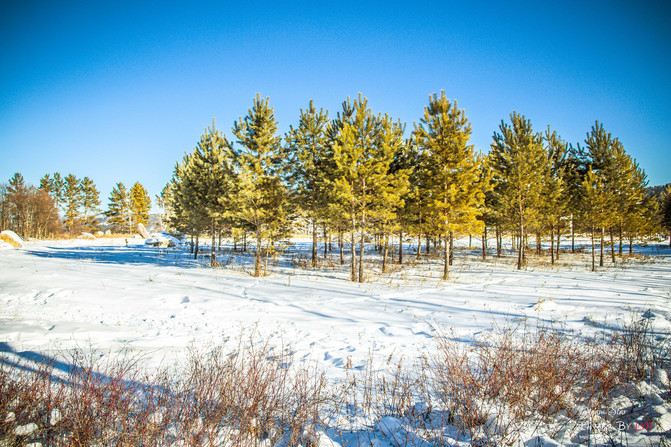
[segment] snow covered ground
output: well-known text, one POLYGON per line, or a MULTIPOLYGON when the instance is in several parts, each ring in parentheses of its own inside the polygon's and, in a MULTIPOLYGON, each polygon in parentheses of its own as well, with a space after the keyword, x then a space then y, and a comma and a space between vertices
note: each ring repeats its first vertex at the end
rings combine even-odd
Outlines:
POLYGON ((295 263, 309 255, 309 242, 297 242, 280 260, 268 266, 268 276, 260 278, 250 276, 252 258, 222 253, 218 259, 224 267, 211 269, 207 258, 194 261, 186 249, 149 247, 137 239, 86 240, 25 242, 23 248, 0 250, 0 351, 13 353, 32 352, 56 354, 73 347, 92 348, 107 356, 129 348, 143 352, 147 368, 168 364, 181 357, 189 346, 217 345, 253 328, 261 335, 291 347, 298 362, 317 362, 332 380, 342 379, 347 362, 360 367, 371 357, 384 360, 391 355, 412 362, 432 347, 434 331, 450 332, 465 343, 495 327, 554 325, 584 335, 615 329, 633 318, 652 317, 656 332, 671 332, 671 249, 664 245, 635 246, 637 256, 607 264, 596 272, 589 271, 590 256, 562 254, 556 266, 531 258, 529 268, 517 272, 512 255, 481 261, 479 249, 467 250, 467 241, 460 241, 449 281, 440 281, 442 266, 440 259, 416 261, 406 253, 407 266, 391 265, 389 273, 379 274, 378 258, 369 255, 368 280, 362 284, 348 282, 348 266, 337 265, 337 251, 331 255, 336 265, 316 270, 294 267, 295 263))

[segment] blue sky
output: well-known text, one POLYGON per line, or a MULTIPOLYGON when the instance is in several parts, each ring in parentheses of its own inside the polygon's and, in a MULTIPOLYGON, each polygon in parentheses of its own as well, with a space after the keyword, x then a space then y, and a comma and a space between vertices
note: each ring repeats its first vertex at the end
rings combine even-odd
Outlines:
POLYGON ((344 98, 362 93, 375 113, 386 113, 411 125, 421 117, 429 95, 443 90, 465 110, 473 129, 471 141, 479 150, 488 151, 496 126, 514 110, 527 116, 539 132, 549 125, 569 142, 582 142, 595 120, 600 120, 647 172, 651 185, 671 182, 671 25, 671 10, 666 1, 458 2, 187 2, 42 2, 9 0, 0 3, 0 182, 6 182, 17 170, 33 185, 48 171, 92 177, 100 189, 104 210, 114 183, 140 181, 154 197, 170 178, 175 162, 191 150, 213 118, 230 139, 233 121, 246 114, 256 93, 269 97, 283 134, 312 99, 335 116, 344 98))

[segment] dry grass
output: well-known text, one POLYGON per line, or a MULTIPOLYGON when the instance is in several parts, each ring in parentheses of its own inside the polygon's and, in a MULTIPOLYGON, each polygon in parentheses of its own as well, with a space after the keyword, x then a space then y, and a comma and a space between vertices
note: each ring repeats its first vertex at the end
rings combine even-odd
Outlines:
POLYGON ((553 328, 497 330, 473 343, 463 343, 447 335, 435 337, 435 348, 413 364, 391 358, 376 366, 372 356, 364 367, 347 366, 345 380, 328 386, 322 373, 313 365, 296 367, 288 349, 254 337, 240 337, 232 354, 219 347, 206 350, 191 349, 183 364, 149 375, 142 371, 140 357, 128 355, 105 361, 75 350, 65 362, 32 362, 20 356, 0 355, 0 444, 15 446, 38 442, 48 446, 131 445, 314 446, 326 427, 343 434, 357 429, 371 440, 380 434, 379 421, 398 420, 409 429, 394 432, 392 445, 422 445, 422 439, 432 445, 451 445, 459 438, 480 445, 512 445, 538 433, 553 437, 565 432, 575 433, 599 415, 607 437, 614 422, 602 409, 609 409, 615 396, 622 396, 643 380, 652 381, 661 367, 668 372, 669 337, 654 333, 648 319, 632 321, 610 335, 586 341, 553 328))

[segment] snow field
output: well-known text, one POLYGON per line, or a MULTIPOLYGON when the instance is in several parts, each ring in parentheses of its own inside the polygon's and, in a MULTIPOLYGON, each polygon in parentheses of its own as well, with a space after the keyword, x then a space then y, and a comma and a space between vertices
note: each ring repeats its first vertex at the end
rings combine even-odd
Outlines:
MULTIPOLYGON (((656 254, 607 264, 596 273, 588 271, 589 253, 571 256, 562 253, 558 267, 531 258, 528 270, 516 271, 511 258, 480 260, 479 249, 466 250, 467 241, 459 241, 450 281, 440 282, 441 260, 415 262, 410 251, 406 255, 407 267, 391 266, 390 273, 380 275, 372 261, 368 268, 368 282, 349 283, 347 266, 314 270, 293 268, 290 260, 308 253, 309 244, 297 243, 298 251, 269 266, 270 276, 255 279, 249 275, 249 258, 218 256, 227 267, 211 269, 207 259, 195 261, 183 250, 146 247, 143 240, 25 242, 23 250, 3 250, 0 254, 0 350, 22 357, 27 352, 56 355, 74 347, 96 350, 99 355, 115 356, 127 349, 142 353, 144 367, 151 369, 180 360, 189 347, 227 346, 246 330, 290 348, 296 364, 319 365, 332 383, 343 379, 350 365, 356 372, 371 362, 383 365, 390 357, 411 366, 424 354, 435 351, 435 331, 451 334, 455 339, 468 343, 496 328, 554 326, 575 335, 590 336, 617 329, 629 321, 647 315, 660 335, 671 331, 671 251, 662 246, 637 247, 638 252, 656 254)), ((378 435, 367 435, 368 442, 395 445, 393 432, 402 421, 361 421, 378 435)), ((360 442, 351 436, 341 441, 350 446, 360 442)), ((455 442, 469 443, 455 436, 455 442)))

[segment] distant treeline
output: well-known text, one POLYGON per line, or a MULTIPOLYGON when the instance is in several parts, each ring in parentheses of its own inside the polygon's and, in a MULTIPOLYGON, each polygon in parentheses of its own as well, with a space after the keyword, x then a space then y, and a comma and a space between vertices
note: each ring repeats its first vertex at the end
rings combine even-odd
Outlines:
MULTIPOLYGON (((66 232, 77 234, 83 231, 99 231, 101 227, 97 218, 100 213, 100 195, 95 183, 88 177, 79 179, 71 173, 64 177, 57 172, 53 174, 47 174, 41 178, 39 187, 28 185, 20 173, 15 173, 7 184, 0 184, 0 229, 11 229, 24 238, 32 237, 43 238, 66 232)), ((146 190, 138 181, 129 192, 123 183, 117 183, 110 196, 108 210, 103 213, 109 217, 108 226, 119 232, 129 232, 139 223, 147 224, 151 202, 146 190)))

